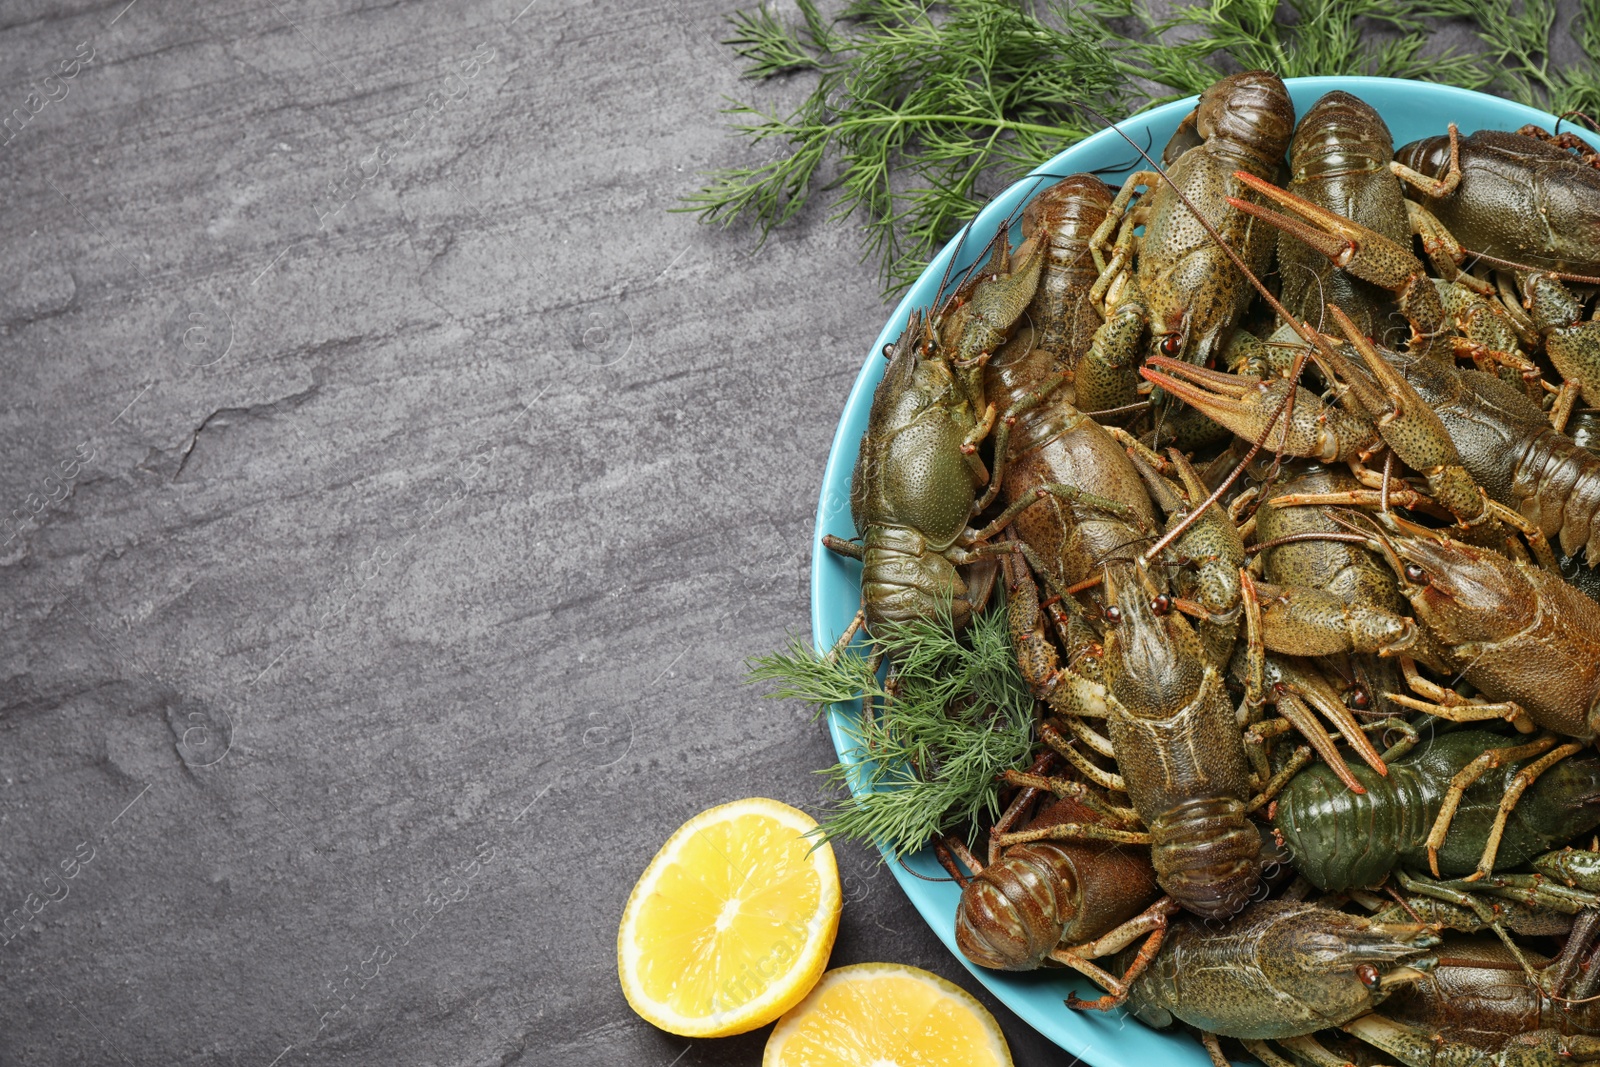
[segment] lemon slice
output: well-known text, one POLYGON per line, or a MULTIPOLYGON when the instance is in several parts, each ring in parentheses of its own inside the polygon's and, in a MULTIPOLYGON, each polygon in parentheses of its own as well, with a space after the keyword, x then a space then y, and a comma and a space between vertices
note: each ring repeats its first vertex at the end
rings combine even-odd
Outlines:
POLYGON ((771 799, 751 798, 708 809, 678 828, 653 859, 628 898, 618 936, 618 967, 624 994, 636 1013, 660 1028, 685 1037, 713 1037, 744 1033, 773 1021, 798 1003, 822 975, 837 932, 842 899, 832 846, 813 847, 813 839, 801 836, 818 825, 806 813, 771 799))
POLYGON ((828 971, 807 997, 777 1023, 764 1050, 763 1067, 1002 1067, 1011 1067, 1012 1060, 1002 1033, 993 1016, 973 996, 939 976, 917 968, 892 964, 861 964, 828 971))

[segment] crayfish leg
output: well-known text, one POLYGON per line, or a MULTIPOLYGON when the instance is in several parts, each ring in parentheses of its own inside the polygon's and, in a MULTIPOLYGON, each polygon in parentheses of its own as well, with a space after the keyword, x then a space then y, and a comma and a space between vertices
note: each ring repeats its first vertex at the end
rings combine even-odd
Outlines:
POLYGON ((1584 1034, 1555 1036, 1555 1031, 1541 1031, 1539 1037, 1548 1043, 1553 1042, 1557 1047, 1553 1050, 1559 1062, 1593 1062, 1600 1059, 1600 1037, 1584 1034))
POLYGON ((1581 383, 1569 378, 1561 384, 1556 402, 1551 409, 1550 420, 1553 429, 1558 433, 1563 433, 1581 391, 1581 383))
POLYGON ((1353 490, 1325 493, 1310 493, 1288 494, 1276 497, 1267 503, 1269 507, 1284 508, 1309 506, 1376 507, 1394 506, 1442 512, 1431 499, 1416 490, 1403 486, 1389 488, 1386 493, 1379 488, 1353 490))
POLYGON ((988 508, 1000 490, 1010 449, 1009 438, 1011 428, 1017 418, 1043 403, 1059 388, 1069 380, 1068 374, 1056 375, 1012 404, 1005 412, 996 417, 994 405, 990 403, 985 413, 987 422, 979 425, 968 437, 962 447, 964 452, 970 447, 975 450, 992 428, 994 432, 994 468, 985 492, 973 506, 972 514, 979 514, 988 508))
POLYGON ((1539 526, 1509 507, 1492 500, 1486 502, 1489 514, 1520 532, 1527 541, 1539 564, 1546 569, 1560 571, 1559 567, 1548 539, 1539 526))
POLYGON ((1580 137, 1573 133, 1553 133, 1533 124, 1525 124, 1516 131, 1516 135, 1537 138, 1564 150, 1575 150, 1580 158, 1585 164, 1593 166, 1598 165, 1596 158, 1597 154, 1593 148, 1580 137))
POLYGON ((1180 907, 1171 897, 1163 897, 1148 909, 1093 941, 1072 948, 1052 950, 1051 957, 1089 977, 1108 991, 1106 995, 1087 1002, 1070 993, 1066 1003, 1068 1007, 1078 1010, 1110 1010, 1126 1001, 1131 985, 1149 966, 1161 948, 1172 916, 1180 907), (1145 934, 1149 935, 1125 973, 1119 979, 1089 961, 1120 951, 1145 934))
POLYGON ((1526 344, 1536 344, 1540 337, 1540 332, 1527 311, 1523 309, 1521 299, 1511 278, 1506 272, 1496 272, 1494 277, 1501 304, 1514 328, 1526 344))
POLYGON ((1121 830, 1096 824, 1074 823, 1060 823, 1044 827, 1002 834, 991 835, 1001 848, 1036 841, 1059 840, 1081 840, 1104 841, 1113 843, 1148 846, 1152 845, 1152 836, 1149 832, 1121 830))
POLYGON ((1580 975, 1581 963, 1600 938, 1600 909, 1589 908, 1584 910, 1575 918, 1572 929, 1561 951, 1546 969, 1547 991, 1552 998, 1565 998, 1580 999, 1587 997, 1591 991, 1585 988, 1574 988, 1575 978, 1581 986, 1591 984, 1587 979, 1597 971, 1592 963, 1587 972, 1580 975))
POLYGON ((1491 873, 1509 815, 1527 788, 1548 768, 1561 760, 1582 750, 1583 744, 1571 742, 1554 749, 1518 772, 1502 799, 1489 832, 1480 861, 1474 874, 1468 877, 1469 881, 1480 879, 1491 873))
POLYGON ((1215 1034, 1208 1032, 1202 1032, 1201 1036, 1202 1044, 1215 1067, 1231 1067, 1221 1048, 1219 1038, 1215 1034))
MULTIPOLYGON (((1544 754, 1556 744, 1555 736, 1547 735, 1525 745, 1491 749, 1478 756, 1452 778, 1439 812, 1426 840, 1426 847, 1431 871, 1436 878, 1440 876, 1437 855, 1467 789, 1489 771, 1507 763, 1544 754)), ((1484 852, 1484 857, 1491 865, 1498 848, 1506 817, 1523 790, 1515 788, 1506 795, 1511 802, 1509 807, 1503 802, 1484 852)), ((1473 878, 1480 878, 1487 872, 1483 867, 1484 859, 1480 859, 1479 871, 1473 878)), ((1541 760, 1533 765, 1544 769, 1545 761, 1541 760)))
POLYGON ((833 535, 824 535, 822 542, 825 547, 836 554, 859 561, 863 559, 864 547, 852 541, 846 540, 833 535))
MULTIPOLYGON (((1255 1039, 1243 1039, 1241 1043, 1245 1049, 1262 1061, 1268 1067, 1296 1067, 1292 1062, 1277 1054, 1266 1041, 1255 1039)), ((1342 1067, 1344 1061, 1340 1060, 1338 1064, 1342 1067)))
MULTIPOLYGON (((1304 1063, 1308 1063, 1316 1067, 1351 1067, 1351 1062, 1348 1058, 1337 1055, 1310 1035, 1279 1039, 1278 1043, 1295 1054, 1304 1063)), ((1264 1042, 1246 1042, 1246 1047, 1254 1054, 1262 1056, 1251 1044, 1264 1044, 1264 1042)), ((1264 1063, 1273 1064, 1273 1061, 1263 1058, 1264 1063)))
MULTIPOLYGON (((1077 713, 1104 716, 1104 702, 1110 698, 1103 688, 1060 664, 1058 655, 1046 632, 1046 621, 1037 588, 1022 559, 1014 552, 1007 552, 999 557, 1006 577, 1008 622, 1020 672, 1031 692, 1058 714, 1070 715, 1077 713)), ((1074 762, 1079 753, 1058 748, 1058 752, 1074 762)), ((1055 746, 1046 736, 1046 743, 1055 746)))
POLYGON ((1512 722, 1521 733, 1531 733, 1535 728, 1520 705, 1513 702, 1479 703, 1464 700, 1458 696, 1451 702, 1435 703, 1406 696, 1402 694, 1390 694, 1389 698, 1400 706, 1458 723, 1466 723, 1500 719, 1512 722))
POLYGON ((1459 283, 1469 291, 1485 296, 1493 295, 1495 289, 1489 284, 1460 269, 1467 256, 1465 248, 1433 214, 1415 200, 1407 199, 1405 203, 1409 230, 1421 239, 1424 252, 1442 279, 1453 285, 1459 283))
POLYGON ((1389 699, 1400 706, 1430 714, 1454 722, 1474 722, 1492 719, 1504 719, 1512 723, 1520 733, 1533 733, 1535 727, 1524 709, 1514 702, 1486 703, 1471 701, 1422 677, 1418 672, 1413 658, 1404 655, 1400 659, 1402 671, 1408 685, 1427 700, 1421 700, 1400 694, 1390 694, 1389 699))
POLYGON ((1130 174, 1114 199, 1105 217, 1090 238, 1089 246, 1094 257, 1097 272, 1103 276, 1106 272, 1106 262, 1103 257, 1103 252, 1112 246, 1111 234, 1121 230, 1124 217, 1128 212, 1130 202, 1141 186, 1152 190, 1157 184, 1161 176, 1153 170, 1141 170, 1130 174))
POLYGON ((1312 751, 1308 745, 1297 746, 1281 769, 1265 782, 1259 794, 1245 806, 1245 813, 1250 815, 1273 800, 1296 774, 1310 764, 1313 759, 1312 751))
POLYGON ((1075 736, 1091 749, 1100 755, 1113 759, 1117 756, 1110 740, 1098 733, 1077 717, 1073 716, 1065 720, 1075 736))
POLYGON ((1397 870, 1394 876, 1409 893, 1439 901, 1465 909, 1476 916, 1480 929, 1489 929, 1499 938, 1531 981, 1538 984, 1538 974, 1521 949, 1511 937, 1502 921, 1501 910, 1498 906, 1492 907, 1480 900, 1459 881, 1452 884, 1432 882, 1420 877, 1409 875, 1403 870, 1397 870))
POLYGON ((960 840, 948 835, 933 840, 933 847, 936 858, 960 888, 965 889, 975 875, 981 873, 983 867, 960 840), (957 855, 966 867, 965 871, 957 862, 957 855))
MULTIPOLYGON (((1341 1029, 1407 1064, 1425 1064, 1467 1062, 1469 1055, 1473 1060, 1490 1061, 1482 1052, 1455 1041, 1440 1041, 1432 1031, 1393 1020, 1375 1011, 1342 1025, 1341 1029)), ((1588 1035, 1564 1036, 1554 1029, 1543 1029, 1513 1036, 1501 1056, 1493 1061, 1503 1063, 1562 1063, 1591 1060, 1600 1054, 1600 1040, 1588 1035)))
POLYGON ((1389 166, 1392 173, 1398 178, 1429 197, 1436 199, 1446 197, 1455 191, 1463 177, 1460 165, 1459 134, 1457 125, 1452 123, 1448 125, 1449 149, 1449 165, 1443 178, 1431 178, 1396 160, 1390 161, 1389 166))
MULTIPOLYGON (((1022 820, 1048 780, 1039 776, 1053 763, 1054 753, 1045 753, 1037 759, 1026 773, 1008 770, 1004 777, 1007 784, 1023 786, 991 829, 988 851, 988 862, 991 866, 999 861, 1001 850, 995 839, 996 835, 1009 832, 1018 822, 1022 820)), ((972 863, 964 859, 976 874, 981 872, 982 867, 972 867, 972 863)))
POLYGON ((1057 797, 1071 797, 1098 814, 1102 815, 1114 826, 1125 828, 1143 825, 1139 815, 1134 809, 1113 805, 1104 800, 1084 783, 1056 777, 1046 777, 1008 769, 1002 777, 1008 785, 1047 790, 1057 797))
POLYGON ((1143 521, 1133 508, 1117 501, 1087 492, 1075 486, 1057 483, 1049 483, 1033 487, 1006 507, 991 523, 971 536, 973 541, 982 542, 996 536, 1022 512, 1044 497, 1051 496, 1070 504, 1080 504, 1112 514, 1142 530, 1143 521))
POLYGON ((1505 899, 1529 909, 1538 909, 1551 914, 1559 913, 1570 915, 1600 908, 1600 896, 1587 890, 1557 883, 1533 874, 1513 874, 1493 874, 1480 882, 1469 878, 1441 885, 1452 885, 1505 899))
POLYGON ((852 642, 863 627, 865 622, 865 608, 858 610, 853 619, 825 657, 827 662, 835 662, 838 658, 852 642))
POLYGON ((1585 402, 1593 404, 1600 400, 1600 322, 1583 318, 1583 305, 1554 275, 1534 274, 1519 275, 1526 298, 1524 305, 1543 337, 1546 355, 1567 384, 1576 386, 1585 402))
POLYGON ((1121 775, 1103 769, 1094 764, 1075 746, 1047 723, 1040 730, 1041 739, 1076 768, 1082 774, 1092 782, 1104 789, 1121 793, 1127 793, 1126 782, 1121 775))
POLYGON ((981 613, 986 608, 995 586, 999 568, 998 561, 993 558, 981 557, 968 563, 968 581, 969 591, 967 599, 974 615, 981 613))
POLYGON ((1245 655, 1245 683, 1244 708, 1248 722, 1254 723, 1260 720, 1265 702, 1265 651, 1260 601, 1256 587, 1248 568, 1240 567, 1241 604, 1243 608, 1246 644, 1245 655))

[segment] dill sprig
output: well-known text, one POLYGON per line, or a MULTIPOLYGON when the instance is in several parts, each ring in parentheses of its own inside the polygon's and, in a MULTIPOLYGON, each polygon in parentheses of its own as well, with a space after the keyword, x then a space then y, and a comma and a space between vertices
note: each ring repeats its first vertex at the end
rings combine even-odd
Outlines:
POLYGON ((872 700, 872 713, 863 714, 851 733, 866 761, 851 769, 841 762, 819 773, 846 789, 854 782, 867 791, 846 798, 826 815, 820 829, 825 838, 841 837, 878 845, 900 856, 921 849, 933 835, 964 828, 970 839, 999 813, 999 774, 1026 761, 1033 744, 1034 701, 1019 673, 1003 612, 993 610, 977 617, 961 636, 947 619, 881 627, 871 642, 896 666, 893 690, 886 688, 861 657, 850 653, 829 661, 797 641, 788 650, 753 660, 750 680, 776 683, 771 697, 799 698, 822 711, 836 703, 861 697, 872 700))
POLYGON ((810 0, 799 3, 804 21, 803 27, 793 27, 780 23, 764 5, 750 11, 739 11, 727 17, 736 29, 733 35, 721 42, 732 47, 735 53, 751 63, 744 73, 748 77, 764 79, 780 74, 803 70, 823 70, 833 65, 822 60, 832 52, 835 39, 831 29, 810 0))
POLYGON ((1175 90, 1175 96, 1198 94, 1215 81, 1227 65, 1235 69, 1269 69, 1283 77, 1363 75, 1442 81, 1477 89, 1491 80, 1481 57, 1448 52, 1423 55, 1428 38, 1420 17, 1388 0, 1224 0, 1181 7, 1169 18, 1158 22, 1134 8, 1151 35, 1146 41, 1130 43, 1130 48, 1148 68, 1147 79, 1175 90))
POLYGON ((810 70, 818 80, 803 102, 787 115, 730 100, 735 132, 777 152, 763 162, 711 172, 708 186, 686 198, 683 209, 724 225, 745 217, 758 225, 763 237, 798 214, 819 187, 840 190, 832 217, 841 218, 859 210, 865 230, 865 257, 879 258, 891 289, 909 285, 935 251, 983 205, 978 182, 989 172, 1009 181, 1096 127, 1077 104, 1110 113, 1127 109, 1128 75, 1099 20, 1064 11, 1058 25, 1047 24, 1015 4, 991 0, 958 0, 938 5, 902 0, 857 0, 832 27, 825 23, 812 0, 797 0, 804 22, 786 27, 764 8, 734 15, 733 50, 747 61, 746 76, 762 80, 787 71, 810 70), (826 180, 821 167, 831 153, 838 172, 826 180))
POLYGON ((1571 28, 1572 36, 1583 52, 1583 60, 1561 68, 1552 66, 1552 44, 1556 31, 1558 12, 1555 0, 1420 0, 1419 11, 1431 17, 1466 20, 1484 45, 1488 87, 1517 101, 1561 115, 1575 110, 1592 114, 1600 108, 1600 19, 1600 0, 1581 0, 1571 28))
POLYGON ((794 220, 820 193, 835 192, 830 219, 858 216, 863 228, 863 258, 879 262, 887 295, 901 291, 994 191, 1100 127, 1099 115, 1117 117, 1166 90, 1167 97, 1198 93, 1228 70, 1266 67, 1285 77, 1364 74, 1439 81, 1496 92, 1555 112, 1600 110, 1600 0, 1583 0, 1571 32, 1587 58, 1562 69, 1549 58, 1557 20, 1557 0, 1203 0, 1157 19, 1143 0, 947 0, 853 0, 831 21, 812 0, 795 0, 799 21, 785 21, 764 5, 734 14, 728 45, 746 62, 745 75, 759 81, 790 75, 814 79, 802 103, 788 112, 729 99, 734 131, 768 156, 752 164, 712 171, 707 185, 677 207, 715 223, 753 222, 764 241, 774 228, 794 220), (1427 20, 1465 19, 1484 48, 1464 53, 1429 50, 1427 20))

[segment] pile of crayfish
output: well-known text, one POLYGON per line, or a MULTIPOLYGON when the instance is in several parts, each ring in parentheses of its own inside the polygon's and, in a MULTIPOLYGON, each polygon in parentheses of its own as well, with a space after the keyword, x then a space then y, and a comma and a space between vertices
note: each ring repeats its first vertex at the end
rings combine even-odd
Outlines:
POLYGON ((1330 92, 1299 119, 1279 78, 1255 70, 1225 78, 1205 93, 1162 154, 1115 192, 1091 174, 1064 178, 1027 202, 1015 249, 1006 224, 980 267, 909 318, 887 358, 853 476, 850 502, 859 538, 826 542, 862 563, 860 629, 944 615, 962 626, 1001 588, 1021 674, 1039 702, 1036 759, 1006 774, 1011 800, 989 834, 985 861, 954 837, 936 843, 941 861, 963 887, 956 938, 970 960, 991 968, 1073 967, 1105 990, 1072 1009, 1126 1008, 1151 1026, 1190 1025, 1219 1065, 1230 1037, 1270 1065, 1367 1063, 1381 1053, 1411 1065, 1600 1061, 1600 841, 1583 847, 1600 822, 1600 580, 1600 457, 1586 448, 1600 403, 1600 327, 1584 310, 1600 283, 1600 169, 1587 143, 1545 130, 1448 132, 1396 149, 1383 119, 1354 95, 1330 92))

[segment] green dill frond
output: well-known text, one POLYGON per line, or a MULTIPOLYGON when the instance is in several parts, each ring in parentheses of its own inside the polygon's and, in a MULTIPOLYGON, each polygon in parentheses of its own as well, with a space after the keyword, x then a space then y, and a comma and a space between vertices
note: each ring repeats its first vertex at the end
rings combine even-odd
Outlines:
POLYGON ((1486 87, 1528 105, 1562 113, 1572 110, 1592 111, 1597 101, 1600 81, 1600 2, 1581 0, 1572 34, 1586 58, 1570 67, 1552 67, 1550 50, 1558 14, 1556 0, 1421 0, 1419 13, 1435 17, 1459 19, 1468 22, 1485 48, 1482 58, 1487 72, 1486 87))
POLYGON ((703 222, 716 222, 726 226, 745 216, 759 221, 762 242, 773 228, 790 220, 803 206, 831 138, 815 136, 816 126, 800 125, 734 101, 724 114, 753 116, 759 121, 736 124, 733 130, 750 138, 755 145, 770 140, 784 143, 788 152, 751 167, 722 169, 710 173, 711 184, 683 199, 684 207, 673 210, 697 211, 703 222))
POLYGON ((872 761, 852 770, 841 763, 821 772, 833 782, 849 787, 853 776, 872 791, 858 793, 841 802, 822 822, 822 835, 874 843, 900 856, 919 850, 935 835, 963 828, 970 840, 999 814, 999 775, 1026 762, 1033 747, 1034 699, 1020 676, 1003 611, 991 611, 976 618, 961 640, 947 623, 922 622, 889 629, 878 645, 896 665, 896 693, 860 720, 852 735, 872 761))
POLYGON ((1581 0, 1578 14, 1573 23, 1573 34, 1589 62, 1562 71, 1560 88, 1550 102, 1550 110, 1559 115, 1578 111, 1593 119, 1600 114, 1600 65, 1596 61, 1600 56, 1600 0, 1581 0))
POLYGON ((929 8, 935 6, 930 2, 919 2, 915 0, 850 0, 839 19, 881 29, 906 25, 920 19, 926 19, 929 8))
MULTIPOLYGON (((998 813, 999 774, 1026 762, 1031 749, 1031 721, 967 713, 955 716, 934 738, 921 738, 921 745, 906 740, 894 749, 886 749, 867 779, 875 791, 851 796, 825 817, 820 831, 827 838, 839 837, 879 845, 900 857, 915 852, 936 835, 964 827, 969 842, 980 826, 992 822, 998 813), (925 759, 921 773, 909 758, 917 754, 925 759)), ((822 772, 843 786, 849 778, 841 765, 822 772)))
POLYGON ((753 658, 748 664, 747 681, 768 683, 774 687, 767 695, 770 699, 796 699, 813 706, 820 714, 833 704, 852 701, 867 695, 881 699, 885 694, 867 660, 849 652, 832 659, 817 654, 810 644, 797 638, 791 640, 787 650, 753 658))
POLYGON ((796 0, 796 4, 802 14, 807 42, 812 48, 825 53, 830 53, 841 43, 841 39, 834 31, 831 23, 822 16, 814 0, 796 0))
POLYGON ((835 44, 835 36, 812 0, 796 0, 804 22, 798 27, 786 25, 775 18, 765 5, 746 11, 738 11, 727 17, 735 31, 721 43, 731 46, 735 53, 750 62, 743 74, 762 81, 780 74, 804 70, 824 70, 833 65, 826 61, 835 44))
POLYGON ((957 0, 937 5, 878 0, 851 3, 840 21, 828 27, 810 4, 801 4, 802 24, 786 28, 764 8, 734 16, 734 49, 751 64, 746 72, 763 79, 785 71, 811 70, 818 79, 808 97, 784 119, 735 102, 729 113, 761 116, 762 122, 734 126, 736 133, 781 152, 765 162, 712 172, 708 186, 685 198, 682 208, 710 222, 752 221, 764 236, 796 215, 821 188, 839 188, 833 218, 860 213, 866 232, 864 255, 882 262, 889 291, 897 291, 912 282, 932 254, 984 205, 986 188, 1001 186, 1095 128, 1077 107, 1079 103, 1112 115, 1127 109, 1128 69, 1107 45, 1107 32, 1095 18, 1072 14, 1070 25, 1049 25, 1015 1, 957 0), (838 161, 837 178, 824 185, 819 167, 826 157, 838 161))
POLYGON ((714 223, 751 222, 764 240, 774 228, 792 221, 819 193, 836 192, 830 218, 856 217, 863 228, 863 257, 879 264, 888 295, 902 290, 994 191, 1100 127, 1099 114, 1113 119, 1134 110, 1151 85, 1177 96, 1199 93, 1230 69, 1267 68, 1284 77, 1358 74, 1430 80, 1496 92, 1555 112, 1600 110, 1600 0, 1581 0, 1572 33, 1587 58, 1563 69, 1550 64, 1550 43, 1557 21, 1557 0, 1260 0, 1199 0, 1158 19, 1145 0, 849 0, 831 23, 812 0, 794 0, 798 18, 786 22, 765 5, 732 15, 729 44, 758 81, 788 75, 814 79, 803 102, 786 116, 730 101, 735 133, 749 140, 761 161, 710 172, 707 184, 676 207, 714 223), (1431 51, 1428 20, 1464 20, 1483 47, 1470 53, 1431 51))
POLYGON ((1422 55, 1427 37, 1413 7, 1409 10, 1386 0, 1291 0, 1281 5, 1275 0, 1212 0, 1179 9, 1170 19, 1150 26, 1156 41, 1135 46, 1135 54, 1153 70, 1152 79, 1175 88, 1180 96, 1203 91, 1222 73, 1217 60, 1224 59, 1239 69, 1269 69, 1283 77, 1361 75, 1450 81, 1471 88, 1487 83, 1489 76, 1480 59, 1448 53, 1422 55), (1169 46, 1159 39, 1182 27, 1194 30, 1169 46))
POLYGON ((793 641, 787 650, 752 660, 749 679, 774 686, 770 696, 799 699, 821 710, 865 695, 873 705, 849 730, 859 752, 868 758, 852 768, 841 763, 820 772, 839 786, 871 789, 843 800, 823 820, 820 834, 880 845, 901 856, 921 849, 932 836, 965 827, 970 837, 998 814, 999 774, 1028 760, 1033 745, 1034 701, 1019 673, 1003 610, 993 610, 977 617, 963 634, 956 634, 947 611, 940 620, 881 627, 870 645, 895 665, 892 691, 879 682, 866 659, 851 653, 830 661, 802 641, 793 641))

